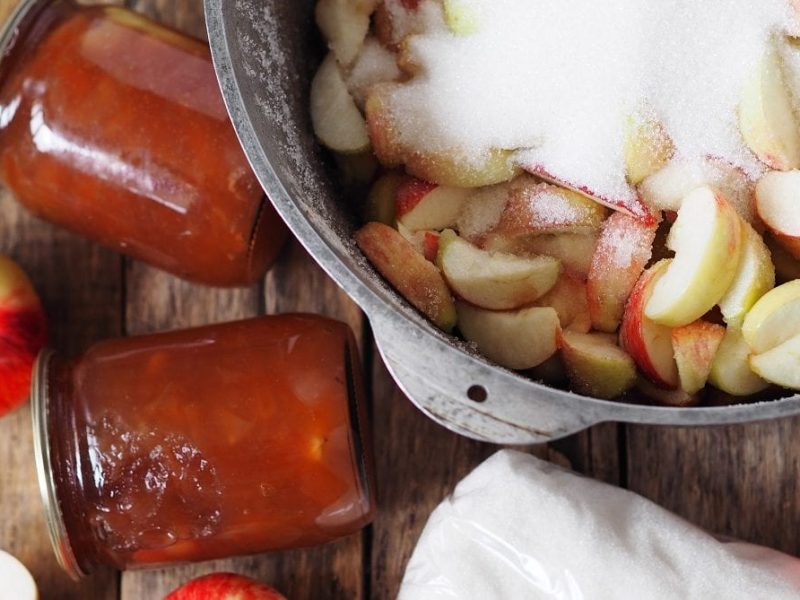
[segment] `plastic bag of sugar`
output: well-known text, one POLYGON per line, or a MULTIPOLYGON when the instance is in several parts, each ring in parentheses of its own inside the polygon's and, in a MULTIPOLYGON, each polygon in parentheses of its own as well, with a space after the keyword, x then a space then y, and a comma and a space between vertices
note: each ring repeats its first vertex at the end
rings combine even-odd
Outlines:
POLYGON ((465 478, 431 515, 407 567, 398 598, 402 600, 539 599, 567 600, 748 598, 777 600, 800 598, 800 560, 766 548, 740 543, 724 543, 635 493, 595 481, 516 451, 499 451, 465 478))

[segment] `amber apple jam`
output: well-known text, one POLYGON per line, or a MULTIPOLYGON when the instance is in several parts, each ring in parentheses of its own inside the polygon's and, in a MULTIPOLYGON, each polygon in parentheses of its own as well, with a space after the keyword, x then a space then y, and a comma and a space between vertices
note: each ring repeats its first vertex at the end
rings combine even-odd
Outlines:
POLYGON ((325 543, 358 530, 372 519, 373 503, 361 373, 352 334, 347 325, 316 316, 286 315, 97 343, 81 356, 70 360, 51 353, 40 356, 34 387, 34 411, 40 479, 55 550, 63 566, 77 577, 102 564, 123 569, 201 560, 325 543))
POLYGON ((65 0, 27 0, 5 31, 0 68, 0 177, 24 205, 39 216, 114 249, 188 279, 215 285, 244 285, 259 279, 277 254, 286 230, 267 200, 240 147, 219 91, 208 45, 118 7, 79 7, 65 0))

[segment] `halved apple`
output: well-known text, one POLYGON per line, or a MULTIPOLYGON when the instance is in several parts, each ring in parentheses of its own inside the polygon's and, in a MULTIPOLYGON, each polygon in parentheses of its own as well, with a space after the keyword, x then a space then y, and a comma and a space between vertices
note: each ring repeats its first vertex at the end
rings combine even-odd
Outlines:
POLYGON ((680 381, 680 386, 687 394, 694 394, 700 391, 705 385, 708 379, 715 356, 725 334, 725 327, 700 320, 685 326, 673 329, 672 334, 672 343, 680 381))
POLYGON ((749 149, 765 164, 771 168, 783 171, 800 168, 800 132, 795 118, 792 98, 783 74, 780 57, 775 48, 770 48, 759 65, 756 72, 745 87, 739 107, 739 128, 743 138, 749 149))
POLYGON ((335 151, 349 154, 362 152, 369 148, 370 144, 365 120, 348 90, 339 67, 333 53, 329 53, 318 70, 311 84, 310 97, 310 111, 314 131, 322 144, 335 151))
POLYGON ((594 232, 590 234, 545 234, 533 236, 507 236, 500 234, 488 234, 480 241, 480 246, 486 250, 504 252, 524 256, 546 255, 556 258, 561 262, 565 271, 585 281, 590 270, 592 259, 598 240, 598 233, 594 232))
POLYGON ((412 177, 406 177, 396 190, 396 220, 412 231, 425 230, 440 230, 455 226, 459 216, 471 192, 467 189, 440 185, 431 183, 412 177))
POLYGON ((768 351, 750 357, 750 366, 754 372, 768 382, 787 388, 800 391, 800 335, 796 335, 768 351))
POLYGON ((366 222, 378 222, 383 223, 392 227, 396 226, 396 200, 397 190, 405 178, 399 171, 388 171, 380 176, 373 184, 369 192, 365 206, 364 214, 366 222))
POLYGON ((597 398, 608 399, 616 398, 633 387, 637 377, 636 367, 632 358, 618 346, 613 336, 605 334, 564 331, 560 338, 561 353, 572 388, 575 392, 597 398))
POLYGON ((668 389, 675 389, 679 383, 679 377, 672 346, 672 332, 670 328, 650 320, 645 313, 645 307, 659 281, 663 279, 671 264, 671 260, 662 260, 645 271, 639 279, 629 297, 624 312, 620 330, 620 345, 633 359, 641 371, 658 386, 668 389))
POLYGON ((722 195, 707 187, 702 187, 693 191, 684 200, 668 239, 668 245, 677 255, 656 285, 645 309, 648 318, 667 326, 676 327, 686 325, 700 318, 719 302, 730 286, 737 272, 742 242, 742 222, 737 213, 722 195))
POLYGON ((757 393, 766 389, 770 385, 754 372, 749 363, 751 351, 740 330, 734 327, 728 327, 714 358, 708 380, 711 385, 729 394, 736 396, 745 396, 757 393))
POLYGON ((457 300, 456 304, 460 331, 467 340, 475 343, 479 351, 489 359, 506 368, 519 370, 532 368, 542 363, 555 354, 557 350, 557 336, 559 329, 559 319, 554 309, 547 307, 534 307, 508 312, 488 311, 457 300))
POLYGON ((778 243, 796 258, 800 258, 800 169, 786 172, 773 171, 763 176, 757 183, 755 195, 757 212, 778 243))
POLYGON ((770 252, 760 235, 755 231, 751 225, 745 222, 743 226, 743 239, 742 250, 738 268, 736 275, 728 290, 720 301, 719 306, 725 322, 730 326, 741 327, 746 314, 761 297, 775 286, 775 271, 770 252))
POLYGON ((524 258, 508 254, 487 252, 458 237, 452 230, 445 230, 440 237, 437 262, 452 290, 460 297, 477 306, 497 310, 513 309, 533 302, 549 291, 555 285, 561 269, 559 261, 551 257, 524 258))
POLYGON ((538 299, 535 305, 542 306, 549 306, 555 309, 558 315, 562 329, 584 333, 588 333, 591 328, 591 322, 588 305, 586 284, 580 279, 568 273, 561 273, 552 289, 538 299))
POLYGON ((649 176, 661 169, 673 156, 675 149, 673 144, 663 125, 654 116, 642 111, 629 116, 626 122, 624 153, 627 179, 633 185, 637 185, 649 176))
POLYGON ((615 213, 606 220, 592 258, 592 263, 588 275, 587 286, 588 305, 593 327, 598 331, 615 332, 621 323, 626 301, 652 255, 653 244, 657 227, 644 224, 640 221, 622 213, 615 213))
POLYGON ((315 11, 316 23, 327 42, 329 47, 340 64, 348 67, 355 59, 363 45, 370 27, 370 17, 377 4, 377 0, 317 0, 315 11))
POLYGON ((355 241, 374 267, 413 305, 444 331, 450 331, 456 323, 456 315, 455 306, 450 291, 439 270, 394 229, 382 223, 369 223, 355 233, 355 241))
POLYGON ((746 315, 742 328, 742 333, 753 354, 762 354, 800 334, 800 280, 794 280, 773 289, 760 298, 746 315))

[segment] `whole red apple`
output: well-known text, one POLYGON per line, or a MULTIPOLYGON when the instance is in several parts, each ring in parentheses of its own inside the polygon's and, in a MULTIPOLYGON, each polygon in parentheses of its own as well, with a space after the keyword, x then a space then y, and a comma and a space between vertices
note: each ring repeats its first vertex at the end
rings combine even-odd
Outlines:
POLYGON ((269 586, 244 576, 232 573, 215 573, 197 578, 178 588, 168 595, 164 600, 287 600, 284 596, 269 586))
POLYGON ((37 355, 47 341, 46 318, 39 298, 30 280, 23 270, 9 257, 0 254, 0 416, 7 414, 27 400, 30 390, 32 368, 37 355))

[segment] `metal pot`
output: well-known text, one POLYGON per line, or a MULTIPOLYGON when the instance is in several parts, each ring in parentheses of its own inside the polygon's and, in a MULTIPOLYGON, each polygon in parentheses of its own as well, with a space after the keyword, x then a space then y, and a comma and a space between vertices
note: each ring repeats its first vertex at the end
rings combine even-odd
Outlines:
POLYGON ((466 345, 438 331, 378 276, 351 241, 357 221, 337 194, 325 156, 313 137, 308 111, 309 78, 320 59, 313 17, 314 0, 205 0, 205 11, 214 60, 228 109, 245 150, 267 194, 299 240, 330 276, 359 304, 369 318, 380 353, 400 387, 418 408, 441 425, 471 438, 502 444, 539 443, 562 437, 598 423, 610 421, 671 425, 710 425, 764 420, 800 413, 800 396, 763 403, 718 407, 674 408, 618 403, 589 398, 541 385, 490 363, 473 352, 466 345), (486 397, 481 403, 470 399, 484 393, 486 397))

